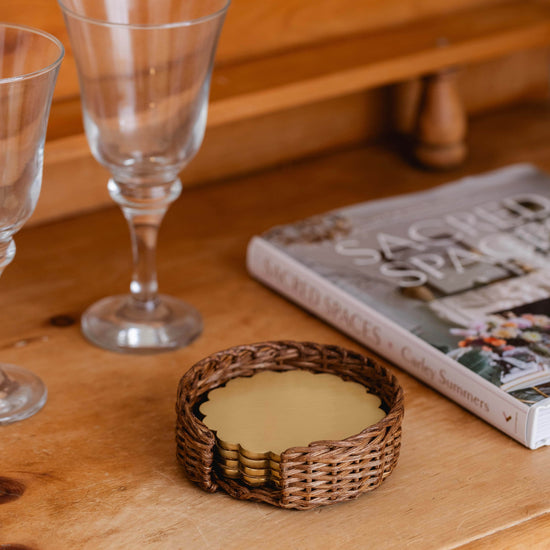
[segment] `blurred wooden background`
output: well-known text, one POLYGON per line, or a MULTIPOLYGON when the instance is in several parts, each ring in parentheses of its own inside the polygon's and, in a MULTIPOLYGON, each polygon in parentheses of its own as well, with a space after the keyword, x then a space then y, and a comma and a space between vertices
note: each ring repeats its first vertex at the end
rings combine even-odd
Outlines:
MULTIPOLYGON (((467 118, 514 102, 547 100, 550 44, 550 0, 292 0, 233 0, 221 37, 212 84, 209 123, 203 147, 182 176, 185 185, 229 177, 373 139, 387 138, 391 148, 402 141, 398 136, 426 142, 430 150, 434 141, 464 141, 467 150, 467 118), (450 83, 439 78, 453 68, 455 78, 450 83)), ((4 0, 0 5, 0 20, 39 27, 59 37, 67 48, 52 107, 48 137, 43 191, 33 222, 45 221, 112 204, 105 189, 107 173, 91 158, 83 135, 76 72, 60 9, 55 0, 4 0), (79 175, 86 172, 98 186, 79 187, 79 175)))

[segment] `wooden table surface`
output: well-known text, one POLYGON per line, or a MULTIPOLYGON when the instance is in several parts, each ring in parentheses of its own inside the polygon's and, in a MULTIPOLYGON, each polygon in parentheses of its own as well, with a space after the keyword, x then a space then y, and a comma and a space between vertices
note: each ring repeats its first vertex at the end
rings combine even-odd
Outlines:
POLYGON ((266 505, 237 501, 221 493, 207 494, 188 481, 176 462, 174 437, 176 388, 180 376, 206 354, 238 344, 275 339, 309 340, 365 349, 250 278, 245 271, 245 248, 250 236, 271 226, 355 202, 429 187, 461 176, 528 160, 550 170, 550 109, 545 106, 530 106, 484 116, 473 124, 470 138, 471 154, 464 168, 450 173, 427 173, 412 168, 387 147, 354 148, 240 179, 187 189, 169 212, 162 228, 158 266, 161 290, 192 302, 204 315, 205 333, 187 349, 158 355, 138 356, 121 355, 93 347, 79 334, 78 317, 87 305, 106 295, 125 291, 129 282, 129 240, 123 216, 115 208, 21 231, 16 240, 19 252, 0 280, 0 359, 30 368, 44 379, 50 392, 46 408, 30 419, 0 428, 0 475, 25 491, 20 495, 0 493, 0 549, 27 548, 38 550, 145 548, 165 549, 318 548, 547 548, 550 537, 550 448, 530 451, 398 369, 393 368, 405 390, 405 414, 402 452, 397 468, 379 489, 354 501, 304 512, 282 510, 266 505), (62 315, 77 321, 70 326, 56 326, 55 317, 62 315))

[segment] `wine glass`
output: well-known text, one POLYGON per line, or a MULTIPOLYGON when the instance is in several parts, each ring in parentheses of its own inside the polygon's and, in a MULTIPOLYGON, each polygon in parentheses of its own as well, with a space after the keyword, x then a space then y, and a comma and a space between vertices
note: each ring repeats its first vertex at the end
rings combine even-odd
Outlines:
POLYGON ((166 210, 181 192, 180 172, 196 153, 202 143, 206 122, 210 81, 216 46, 230 0, 58 0, 63 13, 78 71, 85 131, 93 156, 111 172, 108 188, 111 197, 121 208, 130 228, 133 256, 133 272, 129 294, 107 297, 90 306, 82 316, 82 330, 87 339, 103 348, 123 352, 147 352, 177 349, 193 341, 202 332, 202 318, 194 307, 176 298, 158 294, 155 259, 158 230, 166 210))
MULTIPOLYGON (((16 254, 13 236, 23 225, 33 212, 40 192, 42 177, 44 144, 50 107, 57 75, 64 53, 63 45, 54 37, 42 31, 19 25, 0 23, 0 275, 16 254)), ((0 364, 0 424, 6 424, 27 418, 41 409, 47 398, 47 390, 41 379, 29 371, 14 365, 0 364)))

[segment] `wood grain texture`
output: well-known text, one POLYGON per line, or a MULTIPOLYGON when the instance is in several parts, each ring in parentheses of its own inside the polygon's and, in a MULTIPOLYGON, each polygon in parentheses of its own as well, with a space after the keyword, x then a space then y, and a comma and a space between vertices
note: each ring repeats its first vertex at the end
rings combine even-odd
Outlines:
POLYGON ((434 18, 387 31, 353 37, 230 66, 220 67, 214 77, 211 97, 210 124, 217 125, 353 93, 358 91, 404 80, 459 64, 476 63, 530 48, 546 46, 550 41, 550 7, 532 2, 520 2, 503 5, 498 8, 472 10, 449 17, 434 18))
POLYGON ((233 62, 254 57, 258 57, 311 44, 348 37, 349 35, 375 31, 398 25, 406 25, 426 18, 451 14, 465 10, 504 4, 507 0, 448 0, 444 2, 432 0, 346 0, 266 0, 259 2, 252 0, 234 0, 228 15, 227 24, 220 42, 220 60, 233 62))
POLYGON ((545 550, 548 546, 548 541, 541 537, 540 532, 541 527, 544 530, 550 523, 550 518, 547 513, 527 521, 517 524, 496 532, 480 540, 475 540, 460 547, 460 550, 492 550, 496 548, 528 548, 534 550, 545 550))
MULTIPOLYGON (((437 9, 435 0, 418 3, 414 10, 408 1, 398 10, 395 1, 382 3, 378 0, 371 0, 367 5, 356 0, 347 0, 340 6, 326 0, 317 9, 325 24, 315 25, 316 18, 308 17, 313 8, 311 0, 299 7, 295 1, 287 0, 278 7, 285 14, 279 23, 268 18, 274 5, 262 2, 254 8, 249 0, 241 0, 246 9, 239 4, 232 6, 234 24, 229 20, 224 33, 229 33, 228 44, 245 42, 259 32, 265 37, 271 36, 262 26, 251 24, 266 10, 265 25, 294 25, 294 12, 300 12, 297 28, 304 39, 299 43, 273 45, 264 51, 259 47, 246 46, 247 56, 236 54, 224 55, 223 38, 217 57, 217 67, 213 75, 209 123, 212 127, 342 96, 439 70, 455 64, 476 63, 533 48, 547 46, 550 42, 550 6, 535 0, 508 2, 468 1, 458 11, 456 2, 444 3, 446 7, 437 9), (393 7, 394 25, 390 27, 382 24, 386 16, 373 26, 364 24, 372 13, 382 10, 389 15, 393 7), (336 37, 329 28, 338 22, 339 14, 344 14, 349 24, 343 25, 336 37), (364 27, 350 27, 351 21, 360 22, 364 27), (308 28, 317 33, 314 38, 307 33, 308 28)), ((64 41, 67 51, 56 89, 51 115, 52 136, 60 137, 81 131, 76 71, 70 48, 58 8, 48 0, 35 14, 45 13, 42 26, 51 30, 64 41)), ((4 4, 8 20, 20 21, 19 13, 29 14, 33 0, 25 0, 27 10, 16 11, 11 2, 4 4)), ((281 30, 274 34, 279 38, 289 34, 281 30)))
POLYGON ((550 65, 550 48, 541 48, 540 49, 513 53, 509 56, 499 58, 482 63, 466 65, 462 67, 458 74, 458 85, 460 95, 467 110, 470 115, 505 106, 515 102, 533 98, 544 99, 549 96, 548 78, 544 73, 550 65))
MULTIPOLYGON (((366 4, 347 0, 339 9, 326 0, 319 7, 319 13, 336 12, 325 22, 329 27, 334 24, 340 29, 338 37, 331 31, 321 39, 304 31, 305 40, 291 49, 273 45, 261 55, 224 54, 221 46, 220 61, 213 77, 207 138, 198 157, 183 175, 187 184, 236 175, 361 141, 388 130, 392 122, 390 111, 391 96, 381 87, 453 64, 469 64, 460 82, 466 110, 479 110, 506 103, 532 93, 547 93, 548 43, 550 39, 550 12, 547 2, 526 1, 504 2, 468 0, 459 11, 457 2, 446 3, 444 7, 432 0, 419 3, 401 2, 399 10, 395 3, 372 0, 366 4), (352 20, 362 21, 364 33, 350 35, 352 20), (370 24, 356 14, 379 14, 370 24), (399 26, 388 27, 392 9, 399 26), (334 23, 341 15, 347 23, 334 23)), ((59 9, 54 1, 25 0, 16 6, 11 1, 1 4, 7 19, 39 25, 62 37, 67 47, 67 55, 59 80, 50 119, 43 195, 31 223, 54 219, 103 206, 110 203, 104 185, 108 174, 91 159, 84 139, 75 70, 59 9), (82 186, 83 175, 90 184, 82 186)), ((234 5, 237 20, 227 28, 240 28, 239 34, 248 37, 242 29, 262 12, 277 7, 268 3, 254 8, 248 0, 242 0, 234 5)), ((309 1, 300 7, 290 1, 276 5, 286 15, 273 23, 275 29, 293 13, 303 24, 314 7, 309 1)))
MULTIPOLYGON (((301 158, 378 138, 391 132, 398 106, 394 87, 382 87, 273 114, 215 127, 208 126, 204 143, 197 156, 182 173, 183 183, 188 186, 264 169, 301 158)), ((45 157, 44 182, 37 209, 29 223, 34 224, 77 214, 111 204, 106 188, 108 174, 92 157, 83 134, 47 141, 45 157)), ((499 106, 548 96, 547 70, 549 61, 548 49, 527 52, 518 52, 506 57, 464 67, 459 73, 459 86, 466 110, 474 114, 499 106)))
MULTIPOLYGON (((449 0, 443 3, 438 0, 366 0, 266 0, 259 2, 252 0, 233 0, 225 24, 218 51, 218 62, 224 64, 267 55, 285 50, 381 29, 398 24, 406 24, 428 17, 447 14, 470 8, 504 5, 507 0, 449 0)), ((73 59, 61 11, 56 0, 3 0, 0 6, 0 20, 34 26, 50 32, 61 39, 67 47, 67 57, 61 71, 56 96, 61 99, 77 94, 77 85, 73 59)))
MULTIPOLYGON (((363 200, 432 187, 449 180, 449 174, 415 172, 387 147, 361 147, 232 181, 187 189, 169 212, 161 233, 158 268, 161 290, 192 302, 204 315, 205 332, 193 345, 180 351, 154 356, 126 356, 99 350, 83 340, 77 325, 53 326, 49 319, 60 314, 76 318, 89 303, 107 294, 125 291, 129 278, 130 247, 125 221, 115 208, 22 231, 16 239, 19 252, 0 280, 0 354, 4 361, 24 365, 44 378, 51 394, 43 411, 23 422, 1 428, 0 475, 21 482, 27 489, 19 499, 0 505, 0 544, 18 544, 41 550, 110 548, 192 549, 207 548, 363 548, 368 539, 374 548, 425 549, 458 547, 486 540, 507 548, 539 547, 550 538, 550 505, 544 488, 550 485, 547 447, 532 452, 394 367, 406 394, 402 452, 396 470, 379 489, 354 501, 303 514, 237 501, 221 494, 207 494, 190 483, 176 465, 174 436, 176 387, 180 376, 193 364, 210 353, 238 344, 273 339, 300 339, 365 349, 251 279, 244 271, 245 246, 252 235, 271 226, 363 200)), ((521 161, 533 161, 550 171, 550 109, 547 104, 484 116, 472 124, 470 158, 453 176, 467 175, 521 161)))

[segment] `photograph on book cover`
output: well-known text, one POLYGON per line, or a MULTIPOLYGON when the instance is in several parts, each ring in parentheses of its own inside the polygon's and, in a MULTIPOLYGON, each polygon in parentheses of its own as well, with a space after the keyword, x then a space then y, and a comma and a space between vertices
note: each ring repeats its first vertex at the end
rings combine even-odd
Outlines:
MULTIPOLYGON (((550 177, 531 165, 520 164, 437 187, 431 190, 346 207, 288 225, 272 228, 258 238, 299 263, 316 277, 328 282, 351 299, 392 322, 515 399, 524 409, 541 403, 550 396, 550 177)), ((327 300, 327 296, 315 295, 314 283, 310 298, 302 297, 302 304, 346 331, 346 320, 334 318, 345 313, 324 303, 314 304, 315 300, 327 300)), ((249 268, 252 274, 277 288, 276 262, 256 266, 249 249, 249 268)), ((386 346, 373 327, 369 336, 359 339, 384 355, 386 346)), ((300 290, 287 288, 278 287, 291 298, 299 298, 300 290)), ((489 407, 478 402, 469 407, 473 411, 489 407)), ((438 390, 447 382, 440 379, 438 390)))

